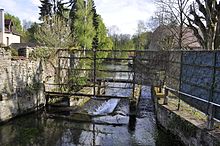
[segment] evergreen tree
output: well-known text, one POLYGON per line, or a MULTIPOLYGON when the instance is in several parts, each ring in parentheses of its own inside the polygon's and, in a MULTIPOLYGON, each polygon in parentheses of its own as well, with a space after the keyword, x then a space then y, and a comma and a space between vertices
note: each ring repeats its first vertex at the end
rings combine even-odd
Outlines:
POLYGON ((66 12, 70 10, 64 5, 68 4, 62 0, 52 0, 52 3, 51 0, 41 0, 41 6, 39 7, 40 9, 40 20, 43 20, 47 18, 51 18, 53 15, 57 15, 66 19, 66 20, 69 18, 66 18, 66 12))
POLYGON ((92 5, 93 19, 93 25, 96 32, 96 33, 93 39, 93 49, 97 49, 99 44, 99 38, 98 40, 99 30, 98 32, 99 25, 98 18, 99 16, 96 12, 96 10, 95 5, 93 0, 92 1, 92 5))
POLYGON ((92 45, 93 39, 95 35, 95 29, 93 23, 93 16, 94 14, 92 10, 93 10, 93 4, 92 0, 88 0, 87 2, 83 0, 73 0, 72 2, 72 6, 70 12, 71 31, 72 35, 74 39, 77 43, 77 46, 79 46, 83 48, 90 49, 92 48, 92 45))
POLYGON ((70 11, 69 10, 65 5, 66 3, 62 1, 64 0, 58 0, 60 1, 57 1, 56 7, 56 11, 55 12, 58 16, 62 17, 67 20, 68 20, 68 15, 66 14, 70 11))
MULTIPOLYGON (((103 21, 100 15, 99 17, 98 15, 97 19, 98 25, 99 23, 96 34, 97 38, 96 37, 97 41, 96 39, 97 43, 97 49, 100 50, 111 50, 113 45, 112 41, 107 35, 107 30, 103 21)), ((98 58, 103 58, 107 57, 110 52, 99 52, 98 54, 98 58)))
POLYGON ((99 23, 97 31, 98 36, 97 34, 98 38, 98 49, 112 49, 112 42, 111 44, 110 39, 107 35, 107 29, 101 17, 101 16, 96 17, 98 18, 98 25, 99 23))
POLYGON ((39 12, 40 16, 40 18, 38 19, 43 20, 46 18, 51 16, 52 14, 52 6, 53 6, 50 1, 51 0, 41 0, 41 6, 39 7, 40 9, 40 14, 39 12))

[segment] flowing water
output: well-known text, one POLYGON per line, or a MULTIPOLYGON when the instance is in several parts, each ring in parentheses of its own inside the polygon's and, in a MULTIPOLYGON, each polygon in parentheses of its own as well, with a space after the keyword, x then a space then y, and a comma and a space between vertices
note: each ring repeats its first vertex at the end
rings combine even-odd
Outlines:
MULTIPOLYGON (((78 122, 70 121, 60 118, 52 119, 54 118, 48 118, 47 113, 44 111, 14 119, 0 127, 0 145, 3 146, 7 145, 10 146, 34 146, 32 145, 41 146, 76 146, 80 145, 85 146, 95 145, 108 146, 128 146, 132 145, 149 146, 177 146, 181 144, 168 134, 170 133, 166 133, 157 127, 153 110, 153 105, 150 93, 150 88, 144 85, 141 95, 141 102, 138 106, 138 116, 132 119, 128 116, 129 114, 128 100, 111 99, 102 103, 95 109, 91 110, 91 108, 85 106, 85 110, 94 116, 90 122, 78 122)), ((106 95, 129 96, 131 93, 131 89, 106 88, 106 95)), ((132 78, 129 74, 120 73, 113 76, 116 78, 132 78)), ((116 84, 108 83, 109 86, 131 87, 131 85, 119 83, 116 84)), ((109 65, 108 69, 127 69, 127 66, 115 66, 109 65)))

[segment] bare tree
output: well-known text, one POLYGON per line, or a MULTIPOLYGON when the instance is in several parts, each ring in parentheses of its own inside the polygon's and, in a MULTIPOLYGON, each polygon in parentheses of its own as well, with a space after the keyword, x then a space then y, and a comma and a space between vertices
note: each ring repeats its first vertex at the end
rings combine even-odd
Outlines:
POLYGON ((190 12, 191 16, 187 16, 187 17, 189 24, 188 24, 190 28, 194 31, 194 33, 198 39, 203 48, 209 50, 215 50, 219 48, 220 44, 220 2, 217 2, 217 0, 196 0, 196 5, 194 2, 190 7, 190 12), (196 10, 197 6, 199 9, 199 11, 196 10))
POLYGON ((167 18, 162 18, 166 20, 165 22, 169 22, 165 24, 169 30, 172 34, 175 43, 176 41, 177 43, 178 49, 185 49, 190 48, 189 46, 197 41, 198 40, 192 39, 188 39, 188 37, 192 37, 192 31, 188 30, 190 29, 186 27, 187 15, 189 11, 190 0, 157 0, 156 3, 161 9, 163 14, 162 16, 167 18))

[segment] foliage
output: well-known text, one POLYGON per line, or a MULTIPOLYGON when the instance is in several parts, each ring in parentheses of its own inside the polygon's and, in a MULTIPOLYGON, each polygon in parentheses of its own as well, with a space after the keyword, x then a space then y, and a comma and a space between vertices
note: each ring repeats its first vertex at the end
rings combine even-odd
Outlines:
MULTIPOLYGON (((86 50, 98 49, 99 50, 105 49, 107 50, 112 49, 112 42, 111 38, 107 36, 107 30, 100 15, 97 15, 95 5, 93 0, 86 0, 88 1, 80 0, 71 0, 67 3, 60 0, 48 1, 50 0, 41 0, 42 4, 40 8, 41 14, 40 12, 41 17, 40 18, 44 22, 41 24, 35 25, 28 30, 29 32, 33 30, 34 34, 30 32, 30 36, 35 39, 39 43, 51 47, 74 48, 86 50)), ((76 71, 72 69, 70 77, 70 85, 72 84, 82 85, 87 82, 87 78, 91 76, 92 72, 82 72, 76 71), (78 77, 83 76, 84 77, 78 77)), ((84 68, 88 69, 92 68, 92 60, 86 59, 79 59, 74 62, 76 68, 84 68)), ((78 53, 77 52, 77 57, 93 57, 93 52, 83 51, 78 53)), ((97 55, 99 58, 108 56, 108 52, 98 52, 97 55)), ((103 60, 99 60, 101 61, 97 61, 98 64, 101 64, 103 60)))
POLYGON ((11 56, 18 56, 18 50, 14 48, 11 48, 11 56))
POLYGON ((24 42, 34 43, 37 44, 38 42, 39 41, 35 38, 34 34, 37 32, 39 25, 40 24, 34 23, 30 26, 31 27, 27 29, 24 34, 23 39, 24 42))
POLYGON ((148 49, 149 43, 150 45, 151 37, 152 33, 150 32, 142 32, 144 33, 137 34, 132 37, 132 39, 136 49, 141 50, 148 49))
POLYGON ((36 93, 40 90, 41 86, 41 83, 40 83, 36 81, 33 82, 35 83, 29 84, 30 85, 26 86, 25 91, 28 93, 26 94, 31 94, 29 95, 36 93))
POLYGON ((41 48, 36 48, 31 52, 30 57, 31 59, 35 60, 41 58, 39 59, 43 59, 45 60, 50 59, 50 58, 55 56, 56 50, 54 48, 44 47, 39 47, 41 48))
POLYGON ((57 15, 53 15, 50 20, 47 20, 41 24, 37 27, 37 31, 34 33, 34 37, 38 42, 39 44, 50 47, 56 47, 54 48, 61 47, 66 47, 70 45, 71 41, 70 35, 68 33, 70 30, 68 26, 66 21, 61 17, 57 15))
POLYGON ((113 41, 113 50, 118 50, 117 52, 113 52, 110 54, 109 55, 110 57, 119 58, 123 58, 123 57, 127 58, 130 54, 126 52, 123 52, 123 50, 134 50, 135 48, 134 49, 134 44, 132 40, 130 35, 128 34, 113 34, 115 35, 111 36, 111 38, 113 41))
MULTIPOLYGON (((111 40, 107 35, 107 30, 105 26, 101 17, 102 16, 98 16, 98 21, 97 19, 99 26, 98 24, 97 32, 97 36, 98 42, 97 49, 100 50, 104 49, 107 50, 111 50, 113 45, 112 41, 111 40)), ((104 51, 102 52, 98 52, 97 55, 98 58, 106 58, 108 56, 109 52, 104 52, 104 51)), ((99 62, 101 61, 100 59, 99 62)))
POLYGON ((135 49, 139 50, 143 50, 148 48, 150 41, 151 36, 151 32, 149 32, 147 31, 147 27, 145 23, 143 22, 145 21, 140 21, 138 22, 137 31, 135 35, 134 34, 132 38, 135 48, 135 49))

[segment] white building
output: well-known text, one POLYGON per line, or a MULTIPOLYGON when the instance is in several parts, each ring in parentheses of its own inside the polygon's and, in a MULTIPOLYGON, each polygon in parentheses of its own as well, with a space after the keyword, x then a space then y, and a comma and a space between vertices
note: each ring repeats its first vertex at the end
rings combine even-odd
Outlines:
POLYGON ((4 16, 4 9, 0 9, 0 44, 2 44, 6 46, 8 46, 13 43, 20 43, 20 35, 16 34, 12 31, 13 23, 10 19, 5 19, 4 16))

